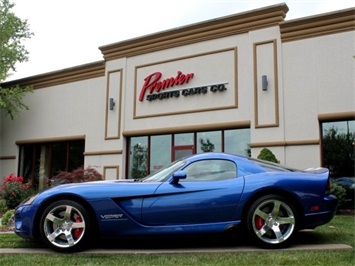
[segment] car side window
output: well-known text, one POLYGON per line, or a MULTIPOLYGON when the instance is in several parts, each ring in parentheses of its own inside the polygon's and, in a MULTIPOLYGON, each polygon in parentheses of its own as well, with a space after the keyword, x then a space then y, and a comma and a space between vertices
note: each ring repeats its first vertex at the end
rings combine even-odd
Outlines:
POLYGON ((236 178, 237 174, 237 168, 234 162, 226 160, 221 160, 223 159, 218 160, 214 159, 215 160, 204 160, 195 162, 190 164, 183 169, 186 173, 187 177, 180 182, 189 182, 210 181, 214 181, 225 180, 229 179, 236 178))

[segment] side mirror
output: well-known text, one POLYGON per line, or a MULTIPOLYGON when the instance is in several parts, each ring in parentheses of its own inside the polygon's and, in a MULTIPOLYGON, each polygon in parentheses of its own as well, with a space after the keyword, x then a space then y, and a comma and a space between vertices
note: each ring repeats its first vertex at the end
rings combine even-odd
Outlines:
POLYGON ((179 171, 175 172, 172 176, 172 180, 171 178, 170 184, 178 184, 180 179, 186 179, 186 172, 184 171, 179 171))

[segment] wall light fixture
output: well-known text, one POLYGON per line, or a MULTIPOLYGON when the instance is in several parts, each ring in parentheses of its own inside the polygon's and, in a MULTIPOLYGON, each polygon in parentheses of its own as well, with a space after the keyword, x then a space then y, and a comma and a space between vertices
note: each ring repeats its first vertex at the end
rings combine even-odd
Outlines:
POLYGON ((266 75, 262 75, 262 89, 263 91, 267 91, 268 87, 268 83, 267 76, 266 75))
POLYGON ((112 110, 110 111, 114 110, 115 102, 114 103, 114 98, 109 98, 109 110, 112 110))

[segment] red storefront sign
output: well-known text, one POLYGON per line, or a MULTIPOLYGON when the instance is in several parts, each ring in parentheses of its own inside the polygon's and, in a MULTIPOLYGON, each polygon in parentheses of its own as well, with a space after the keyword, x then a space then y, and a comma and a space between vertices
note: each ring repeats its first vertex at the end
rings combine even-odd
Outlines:
POLYGON ((162 90, 163 90, 176 86, 181 85, 188 84, 191 79, 193 78, 194 74, 195 73, 184 74, 180 71, 178 71, 176 77, 172 77, 162 80, 161 81, 162 73, 160 72, 156 72, 148 76, 144 79, 144 83, 141 90, 139 98, 139 101, 143 101, 145 95, 147 91, 151 94, 155 93, 154 92, 158 93, 162 90))

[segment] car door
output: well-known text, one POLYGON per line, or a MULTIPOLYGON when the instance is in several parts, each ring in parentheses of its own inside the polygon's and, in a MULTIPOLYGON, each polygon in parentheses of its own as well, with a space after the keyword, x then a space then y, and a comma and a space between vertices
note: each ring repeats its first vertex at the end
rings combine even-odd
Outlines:
POLYGON ((177 184, 173 184, 167 181, 161 184, 152 196, 144 199, 142 207, 142 220, 145 225, 171 225, 186 224, 213 223, 233 220, 233 215, 237 207, 244 185, 244 178, 237 178, 237 168, 233 161, 217 159, 194 162, 186 166, 183 170, 186 174, 186 179, 181 179, 177 184))

